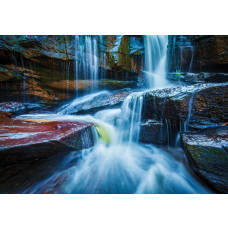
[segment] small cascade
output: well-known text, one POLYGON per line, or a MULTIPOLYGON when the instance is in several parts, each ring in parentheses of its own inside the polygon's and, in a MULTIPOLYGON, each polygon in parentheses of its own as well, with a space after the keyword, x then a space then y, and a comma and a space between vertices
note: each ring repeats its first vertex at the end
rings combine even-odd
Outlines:
POLYGON ((79 80, 86 80, 90 85, 90 91, 94 91, 95 89, 98 78, 98 70, 99 64, 98 51, 98 47, 97 40, 96 36, 90 36, 88 35, 84 36, 79 35, 75 36, 75 88, 76 94, 77 96, 78 84, 79 80))
POLYGON ((117 128, 120 129, 120 133, 121 135, 120 140, 121 138, 120 143, 126 142, 130 143, 134 142, 138 142, 139 134, 140 133, 141 115, 143 102, 143 98, 142 93, 133 93, 126 98, 121 108, 121 117, 122 117, 118 123, 117 128))
POLYGON ((104 36, 102 35, 100 35, 98 40, 99 42, 99 65, 100 63, 99 74, 100 74, 99 77, 101 79, 105 79, 106 77, 106 41, 104 36))
POLYGON ((166 79, 166 72, 167 74, 166 66, 167 50, 168 40, 168 36, 164 36, 146 35, 148 36, 144 36, 145 52, 145 71, 144 71, 146 76, 148 88, 160 88, 166 86, 168 83, 166 79))
POLYGON ((192 110, 193 100, 194 98, 194 94, 192 94, 189 100, 188 108, 188 112, 187 123, 189 123, 191 118, 192 110))

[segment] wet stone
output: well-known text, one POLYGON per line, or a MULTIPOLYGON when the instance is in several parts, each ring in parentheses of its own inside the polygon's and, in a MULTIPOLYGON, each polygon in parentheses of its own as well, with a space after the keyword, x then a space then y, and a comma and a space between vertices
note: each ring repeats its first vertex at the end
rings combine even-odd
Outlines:
POLYGON ((24 114, 26 110, 26 108, 22 103, 18 102, 2 102, 4 103, 0 103, 0 111, 2 111, 14 114, 24 114))
POLYGON ((73 122, 68 121, 62 122, 57 121, 39 122, 28 120, 23 120, 13 119, 5 116, 3 120, 0 124, 0 167, 5 166, 19 162, 27 160, 31 160, 44 158, 48 158, 56 154, 69 152, 75 150, 79 150, 91 147, 94 145, 94 129, 93 125, 89 123, 73 122))
POLYGON ((221 193, 228 193, 228 126, 226 126, 211 130, 204 130, 199 132, 181 133, 181 141, 190 166, 193 171, 199 176, 205 180, 216 190, 221 193))

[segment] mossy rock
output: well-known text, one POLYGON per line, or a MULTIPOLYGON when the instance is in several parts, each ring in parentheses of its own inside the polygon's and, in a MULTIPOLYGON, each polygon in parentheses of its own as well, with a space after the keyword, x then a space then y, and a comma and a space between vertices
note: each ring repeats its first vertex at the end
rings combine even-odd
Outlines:
POLYGON ((206 181, 216 190, 221 193, 228 193, 228 147, 228 127, 222 127, 217 129, 208 131, 203 131, 195 133, 181 133, 181 142, 190 166, 195 173, 206 181))

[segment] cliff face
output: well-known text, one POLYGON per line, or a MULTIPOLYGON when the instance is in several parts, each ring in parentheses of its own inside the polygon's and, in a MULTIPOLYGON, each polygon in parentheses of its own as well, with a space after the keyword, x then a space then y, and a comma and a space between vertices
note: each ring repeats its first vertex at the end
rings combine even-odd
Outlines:
POLYGON ((169 36, 168 55, 168 68, 169 72, 192 72, 196 73, 201 72, 221 72, 225 73, 228 72, 228 36, 224 36, 220 35, 216 36, 211 35, 205 36, 207 35, 198 35, 182 36, 179 35, 175 36, 169 36))
MULTIPOLYGON (((32 64, 36 64, 46 68, 53 69, 62 70, 64 64, 70 63, 69 71, 74 71, 74 64, 77 46, 76 45, 76 36, 30 36, 21 35, 23 36, 0 36, 0 64, 14 64, 20 66, 26 65, 28 61, 32 64)), ((178 71, 183 72, 228 72, 228 36, 208 36, 196 35, 184 36, 178 35, 176 36, 169 36, 168 53, 168 72, 174 72, 178 71)), ((104 36, 91 36, 96 38, 98 51, 99 67, 113 73, 125 72, 138 74, 143 67, 144 49, 143 36, 109 35, 104 36)))
MULTIPOLYGON (((74 63, 77 49, 76 42, 76 36, 28 36, 22 35, 24 36, 0 36, 0 58, 1 64, 13 64, 21 66, 28 62, 37 64, 40 66, 47 68, 61 70, 64 64, 71 63, 69 69, 70 71, 74 72, 74 63)), ((126 71, 124 72, 138 73, 141 68, 143 51, 143 40, 142 36, 121 36, 108 35, 104 36, 90 36, 97 40, 97 44, 99 64, 101 68, 115 72, 126 71)), ((78 59, 79 62, 82 59, 78 59)))
MULTIPOLYGON (((131 80, 136 80, 139 73, 143 66, 143 51, 144 49, 142 36, 116 36, 112 35, 98 36, 27 36, 0 36, 0 75, 1 91, 0 100, 5 101, 9 100, 26 101, 31 99, 35 101, 39 100, 50 101, 69 99, 75 96, 76 67, 79 66, 77 74, 78 86, 79 93, 89 88, 91 83, 88 78, 84 70, 86 60, 90 66, 93 61, 89 58, 93 58, 94 54, 98 62, 96 66, 98 79, 131 80), (79 39, 81 43, 77 43, 79 39)), ((104 88, 117 85, 109 85, 105 82, 104 88)), ((87 73, 92 69, 92 66, 87 73)))
MULTIPOLYGON (((91 55, 85 47, 81 51, 78 42, 78 38, 84 45, 89 38, 90 41, 87 48, 95 53, 97 61, 97 79, 109 79, 123 81, 137 81, 144 68, 144 43, 143 36, 124 35, 84 36, 62 36, 64 35, 40 36, 9 36, 5 35, 0 37, 0 81, 1 85, 0 101, 12 100, 23 101, 34 99, 36 100, 52 101, 68 99, 75 97, 75 85, 77 66, 81 64, 86 58, 90 59, 91 55)), ((168 72, 228 72, 228 36, 199 36, 195 35, 187 36, 169 36, 168 51, 168 72)), ((81 66, 77 73, 78 87, 79 93, 89 87, 91 83, 88 80, 81 66)), ((189 75, 188 81, 192 81, 194 75, 189 75)))

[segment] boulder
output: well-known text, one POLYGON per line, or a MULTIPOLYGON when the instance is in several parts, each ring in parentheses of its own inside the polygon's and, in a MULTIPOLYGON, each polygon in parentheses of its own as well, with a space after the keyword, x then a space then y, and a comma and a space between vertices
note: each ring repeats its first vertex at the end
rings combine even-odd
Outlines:
POLYGON ((144 103, 142 113, 142 119, 168 120, 171 120, 174 124, 179 125, 181 121, 186 123, 189 127, 199 129, 209 128, 221 126, 223 123, 228 122, 228 83, 206 83, 204 84, 197 84, 189 86, 181 86, 155 90, 149 91, 144 93, 144 103))
POLYGON ((199 176, 205 180, 216 190, 221 193, 228 193, 228 125, 217 129, 209 131, 194 132, 181 134, 181 141, 189 164, 192 170, 199 176))
POLYGON ((61 122, 57 121, 31 120, 25 120, 13 119, 6 116, 0 123, 0 167, 5 166, 22 161, 38 159, 43 158, 48 158, 58 153, 62 153, 67 152, 74 150, 79 150, 91 147, 94 145, 94 137, 93 133, 94 129, 92 124, 70 121, 61 122))

